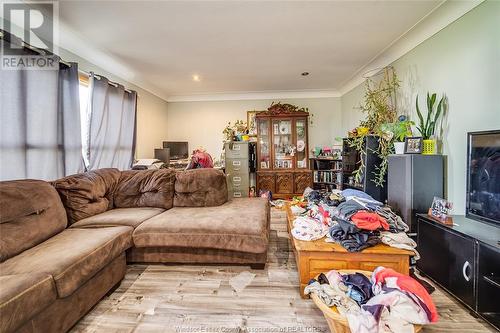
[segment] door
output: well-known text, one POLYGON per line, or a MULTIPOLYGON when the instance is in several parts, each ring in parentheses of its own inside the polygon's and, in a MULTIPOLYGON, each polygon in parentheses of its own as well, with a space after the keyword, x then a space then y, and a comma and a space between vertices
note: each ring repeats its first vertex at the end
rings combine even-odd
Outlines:
POLYGON ((293 193, 300 194, 302 194, 307 187, 311 187, 312 185, 312 177, 311 172, 302 172, 298 173, 294 173, 294 189, 293 193))
POLYGON ((258 172, 257 175, 257 191, 263 190, 263 191, 267 190, 274 194, 275 192, 275 183, 274 174, 272 173, 258 172))
POLYGON ((294 158, 295 150, 293 139, 292 124, 292 118, 275 118, 272 122, 273 144, 273 158, 274 164, 273 166, 274 170, 292 170, 294 167, 293 162, 294 158))
POLYGON ((272 168, 271 163, 271 151, 270 128, 270 119, 267 117, 263 118, 257 118, 257 129, 258 133, 257 152, 257 166, 258 170, 269 170, 272 168))
POLYGON ((283 172, 278 172, 280 173, 276 173, 276 181, 275 179, 276 185, 276 194, 293 194, 293 173, 283 172))
POLYGON ((418 268, 472 308, 475 309, 475 244, 473 240, 465 237, 454 232, 449 228, 418 218, 418 245, 417 249, 421 255, 421 259, 416 263, 418 268))
POLYGON ((295 161, 297 169, 308 169, 308 163, 307 159, 308 155, 307 126, 307 118, 296 118, 295 121, 295 127, 294 125, 295 131, 295 161))
POLYGON ((497 329, 500 329, 500 301, 500 247, 493 247, 480 243, 478 249, 478 285, 477 289, 478 293, 478 307, 477 311, 487 318, 495 325, 497 329))

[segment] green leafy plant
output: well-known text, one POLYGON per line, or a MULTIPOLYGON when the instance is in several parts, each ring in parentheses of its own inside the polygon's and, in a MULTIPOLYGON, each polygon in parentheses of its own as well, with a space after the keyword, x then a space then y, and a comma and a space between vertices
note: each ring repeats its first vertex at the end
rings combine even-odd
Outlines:
POLYGON ((424 123, 424 118, 420 110, 418 102, 418 94, 416 100, 416 107, 417 115, 419 119, 419 125, 417 128, 421 135, 424 140, 430 139, 434 136, 435 132, 436 125, 440 116, 442 112, 445 97, 443 96, 438 103, 435 114, 434 111, 434 107, 436 100, 436 92, 431 95, 427 92, 427 109, 428 109, 426 118, 424 123))
POLYGON ((383 125, 396 122, 398 116, 396 106, 396 92, 399 86, 399 81, 393 67, 386 67, 381 71, 382 77, 380 80, 376 80, 372 77, 365 80, 365 98, 364 102, 360 107, 361 111, 366 114, 366 118, 362 121, 359 126, 350 133, 349 141, 349 145, 361 153, 361 160, 359 166, 353 173, 356 183, 360 182, 364 175, 365 167, 363 163, 365 154, 364 143, 366 135, 374 135, 380 137, 378 148, 374 152, 380 157, 381 162, 373 173, 374 177, 373 181, 378 186, 383 186, 384 184, 388 166, 388 156, 394 152, 393 137, 393 133, 384 131, 383 125))
POLYGON ((406 137, 412 136, 411 126, 415 124, 413 121, 407 120, 406 116, 400 116, 396 122, 392 123, 388 123, 382 124, 381 129, 386 135, 386 137, 390 137, 389 141, 390 140, 397 142, 404 142, 406 137))

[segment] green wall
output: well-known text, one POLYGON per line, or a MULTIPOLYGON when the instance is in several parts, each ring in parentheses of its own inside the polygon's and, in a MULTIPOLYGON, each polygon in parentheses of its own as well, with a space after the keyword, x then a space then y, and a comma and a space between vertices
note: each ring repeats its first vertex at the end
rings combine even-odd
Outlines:
MULTIPOLYGON (((420 97, 420 104, 425 109, 425 93, 429 91, 447 95, 449 110, 443 120, 443 133, 440 138, 443 143, 443 154, 447 155, 447 196, 454 204, 454 214, 465 214, 466 168, 466 133, 472 131, 500 129, 500 1, 491 0, 484 2, 403 56, 392 64, 401 81, 401 86, 398 96, 398 104, 401 112, 409 115, 415 121, 414 103, 417 93, 420 97)), ((342 128, 345 132, 356 126, 363 116, 357 108, 363 97, 363 84, 355 88, 341 97, 342 128)))

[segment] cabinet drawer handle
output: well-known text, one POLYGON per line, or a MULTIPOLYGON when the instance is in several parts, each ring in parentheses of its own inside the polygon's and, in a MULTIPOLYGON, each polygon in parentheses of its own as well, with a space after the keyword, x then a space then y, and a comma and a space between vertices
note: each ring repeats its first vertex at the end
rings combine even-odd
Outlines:
POLYGON ((470 263, 467 261, 466 260, 462 268, 462 271, 464 279, 468 282, 471 278, 470 274, 467 274, 467 269, 469 268, 470 270, 471 266, 470 263))

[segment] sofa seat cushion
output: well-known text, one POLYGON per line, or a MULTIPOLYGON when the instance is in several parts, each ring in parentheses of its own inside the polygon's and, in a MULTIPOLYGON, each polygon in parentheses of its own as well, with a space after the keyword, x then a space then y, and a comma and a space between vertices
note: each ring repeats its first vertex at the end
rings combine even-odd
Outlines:
POLYGON ((114 204, 116 208, 147 207, 154 207, 168 209, 172 208, 174 195, 175 170, 171 169, 162 169, 158 170, 146 170, 142 171, 134 170, 122 171, 116 188, 114 194, 114 204))
POLYGON ((4 275, 10 274, 37 273, 45 273, 53 276, 59 297, 63 298, 70 295, 84 283, 92 277, 101 269, 131 246, 131 235, 133 228, 124 226, 93 229, 89 228, 85 229, 67 229, 46 241, 0 264, 0 271, 4 275))
POLYGON ((135 228, 144 221, 165 211, 165 209, 148 207, 140 207, 138 208, 116 208, 97 215, 92 216, 79 221, 73 224, 70 228, 88 228, 118 226, 129 226, 135 228))
POLYGON ((175 183, 175 191, 173 205, 176 207, 198 207, 219 206, 228 201, 228 194, 226 176, 221 170, 206 168, 208 169, 195 169, 177 172, 175 183))
POLYGON ((262 253, 267 251, 269 235, 269 205, 266 199, 260 198, 235 199, 217 207, 175 207, 144 222, 136 228, 133 234, 133 239, 135 247, 170 247, 207 248, 239 251, 253 253, 262 253))
POLYGON ((52 303, 56 300, 57 294, 52 276, 42 273, 31 273, 27 274, 9 275, 0 276, 0 332, 8 333, 13 332, 32 317, 52 303))

